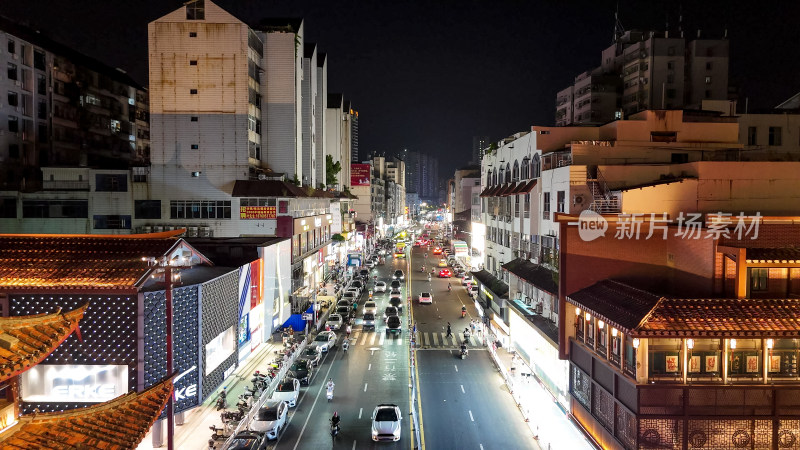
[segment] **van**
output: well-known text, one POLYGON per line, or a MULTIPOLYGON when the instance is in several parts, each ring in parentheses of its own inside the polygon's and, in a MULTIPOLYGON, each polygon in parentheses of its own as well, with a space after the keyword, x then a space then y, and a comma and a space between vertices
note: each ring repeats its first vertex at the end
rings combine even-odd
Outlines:
POLYGON ((365 312, 363 315, 362 329, 367 330, 365 329, 370 329, 374 330, 375 328, 375 314, 370 312, 365 312))

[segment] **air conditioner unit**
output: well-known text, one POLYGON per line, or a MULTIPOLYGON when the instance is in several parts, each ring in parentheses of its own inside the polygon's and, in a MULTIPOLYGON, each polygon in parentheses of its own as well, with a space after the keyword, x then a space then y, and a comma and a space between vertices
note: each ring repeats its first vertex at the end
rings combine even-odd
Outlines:
POLYGON ((196 237, 198 236, 199 228, 197 227, 188 227, 186 235, 188 237, 196 237))
POLYGON ((164 231, 164 227, 162 226, 154 226, 153 229, 154 232, 159 233, 164 231))
POLYGON ((202 237, 211 237, 212 235, 211 227, 206 226, 202 226, 199 230, 199 236, 202 237))
POLYGON ((264 174, 258 174, 258 180, 266 180, 267 178, 268 177, 264 174))
POLYGON ((580 194, 575 194, 573 197, 573 205, 582 205, 585 200, 584 196, 580 194))
POLYGON ((21 85, 22 84, 20 80, 15 80, 15 86, 20 87, 21 85))
POLYGON ((151 233, 152 231, 152 227, 150 226, 141 226, 140 229, 142 233, 151 233))

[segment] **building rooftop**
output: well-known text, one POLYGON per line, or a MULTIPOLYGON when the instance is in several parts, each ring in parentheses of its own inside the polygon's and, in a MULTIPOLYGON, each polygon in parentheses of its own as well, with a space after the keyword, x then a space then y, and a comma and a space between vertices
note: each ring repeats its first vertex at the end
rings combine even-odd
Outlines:
POLYGON ((301 198, 308 197, 312 197, 302 187, 290 182, 279 180, 236 180, 234 186, 232 193, 232 197, 278 197, 293 198, 297 197, 301 198))
POLYGON ((142 257, 162 257, 182 245, 182 239, 177 237, 183 230, 169 232, 133 235, 0 235, 0 289, 26 290, 31 289, 135 289, 144 283, 144 279, 151 269, 142 257))
POLYGON ((495 294, 507 298, 509 287, 502 281, 495 277, 489 272, 485 270, 481 270, 476 272, 472 272, 472 276, 479 281, 495 294))

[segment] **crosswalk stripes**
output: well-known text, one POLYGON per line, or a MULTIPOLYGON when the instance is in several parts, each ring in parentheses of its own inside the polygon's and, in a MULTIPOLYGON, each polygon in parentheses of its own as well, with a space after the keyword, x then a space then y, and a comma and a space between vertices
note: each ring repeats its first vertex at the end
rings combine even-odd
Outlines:
MULTIPOLYGON (((397 336, 388 337, 384 332, 378 331, 370 331, 364 332, 356 329, 351 336, 351 345, 368 347, 379 346, 398 346, 407 345, 407 333, 397 336)), ((417 332, 417 344, 419 348, 459 348, 461 344, 465 342, 463 334, 457 333, 448 337, 445 332, 417 332)), ((480 348, 482 344, 480 339, 473 335, 466 341, 469 348, 480 348)))

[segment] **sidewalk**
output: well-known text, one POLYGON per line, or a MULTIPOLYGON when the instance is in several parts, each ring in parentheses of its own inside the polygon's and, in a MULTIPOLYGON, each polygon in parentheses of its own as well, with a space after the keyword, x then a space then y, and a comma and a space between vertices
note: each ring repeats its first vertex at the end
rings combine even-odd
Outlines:
POLYGON ((525 363, 519 359, 514 360, 514 355, 505 348, 500 348, 494 351, 489 343, 489 351, 496 365, 505 379, 512 396, 517 404, 533 434, 537 437, 537 442, 543 450, 558 449, 594 449, 594 447, 556 402, 551 393, 543 387, 529 369, 521 370, 525 363))

